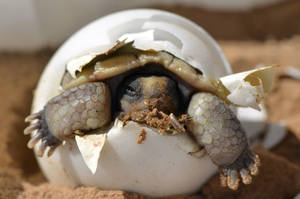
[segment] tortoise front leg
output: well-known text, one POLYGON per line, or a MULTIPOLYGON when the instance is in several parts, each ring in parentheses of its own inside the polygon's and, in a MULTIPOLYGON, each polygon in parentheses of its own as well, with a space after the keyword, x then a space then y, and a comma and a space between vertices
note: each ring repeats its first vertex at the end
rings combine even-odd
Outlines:
POLYGON ((212 161, 217 165, 218 165, 221 176, 221 184, 234 190, 238 189, 239 183, 239 174, 244 184, 250 184, 252 180, 251 175, 257 175, 260 162, 258 156, 251 151, 249 147, 245 132, 244 132, 239 121, 235 115, 225 103, 214 95, 207 93, 198 93, 193 96, 188 109, 188 113, 192 118, 188 125, 188 129, 193 133, 198 143, 204 147, 212 161))
POLYGON ((111 114, 110 101, 111 103, 110 95, 110 91, 107 85, 101 82, 94 82, 80 85, 66 90, 62 93, 49 101, 40 112, 28 116, 24 121, 29 122, 36 120, 38 121, 30 124, 24 131, 24 135, 32 134, 33 130, 38 130, 32 137, 28 144, 27 144, 29 148, 33 148, 38 141, 41 140, 41 144, 36 154, 41 157, 44 153, 47 147, 49 147, 48 156, 52 154, 56 147, 60 145, 62 141, 69 137, 75 133, 81 133, 102 127, 110 121, 111 114))

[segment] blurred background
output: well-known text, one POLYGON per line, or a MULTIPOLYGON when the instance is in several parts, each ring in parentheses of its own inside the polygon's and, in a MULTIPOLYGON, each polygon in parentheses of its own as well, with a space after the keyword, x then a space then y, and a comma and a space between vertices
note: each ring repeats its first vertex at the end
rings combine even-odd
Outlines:
POLYGON ((274 88, 265 101, 268 113, 268 121, 276 123, 284 123, 287 127, 288 134, 281 144, 270 151, 259 148, 254 149, 262 159, 261 173, 250 186, 242 186, 236 193, 219 187, 219 176, 213 177, 194 198, 204 199, 229 198, 240 198, 244 199, 255 198, 295 198, 300 191, 300 83, 299 79, 300 61, 300 0, 151 0, 53 0, 49 1, 41 0, 0 0, 0 128, 0 199, 25 198, 87 198, 126 198, 144 198, 140 196, 119 191, 115 192, 104 192, 97 189, 87 188, 70 189, 57 187, 48 183, 42 174, 31 150, 25 148, 28 138, 23 135, 23 130, 26 126, 24 119, 30 112, 33 94, 39 78, 45 66, 58 47, 71 35, 85 25, 98 18, 119 10, 134 8, 157 8, 173 12, 192 20, 201 26, 216 39, 235 72, 241 71, 264 65, 279 65, 276 75, 274 88), (291 67, 296 70, 288 73, 291 67))
POLYGON ((46 47, 55 47, 60 44, 73 33, 81 27, 94 20, 109 13, 125 9, 144 7, 148 7, 165 9, 182 15, 194 21, 199 24, 217 39, 246 39, 263 40, 272 37, 278 39, 288 38, 296 34, 300 33, 299 18, 300 20, 300 2, 296 0, 202 0, 130 0, 126 1, 122 0, 90 0, 86 1, 78 0, 53 0, 49 1, 29 0, 0 0, 0 50, 34 50, 46 47))

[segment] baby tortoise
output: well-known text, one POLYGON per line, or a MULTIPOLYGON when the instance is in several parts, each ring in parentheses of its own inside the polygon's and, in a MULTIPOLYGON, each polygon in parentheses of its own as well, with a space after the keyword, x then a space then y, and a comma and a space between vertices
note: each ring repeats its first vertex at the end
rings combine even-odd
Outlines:
POLYGON ((28 116, 24 121, 29 122, 37 120, 24 130, 24 134, 28 135, 37 130, 28 143, 28 148, 33 148, 37 142, 42 140, 37 153, 41 157, 48 147, 47 155, 51 155, 57 146, 68 138, 78 134, 86 134, 96 129, 105 128, 114 120, 118 118, 124 121, 135 121, 158 129, 160 133, 188 133, 194 138, 196 142, 204 148, 211 159, 219 168, 221 176, 221 184, 235 190, 238 188, 240 176, 244 184, 250 184, 252 179, 251 175, 257 175, 260 162, 258 156, 253 153, 249 147, 245 132, 236 116, 229 107, 229 103, 226 97, 229 92, 218 80, 210 80, 204 77, 201 72, 182 60, 164 51, 144 51, 135 49, 130 42, 126 44, 121 42, 106 53, 93 56, 84 64, 76 64, 76 60, 67 66, 69 71, 66 71, 61 84, 63 92, 49 101, 40 112, 28 116), (76 71, 71 72, 75 65, 76 71), (159 119, 154 122, 153 118, 159 119))

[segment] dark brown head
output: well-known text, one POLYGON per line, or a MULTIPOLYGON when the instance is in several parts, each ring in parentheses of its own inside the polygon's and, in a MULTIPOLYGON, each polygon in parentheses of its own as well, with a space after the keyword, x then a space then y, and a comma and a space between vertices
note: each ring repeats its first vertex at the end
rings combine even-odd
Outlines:
POLYGON ((156 108, 160 111, 167 113, 178 113, 180 101, 180 93, 177 86, 176 82, 170 78, 165 76, 149 76, 145 77, 135 77, 127 79, 122 87, 121 94, 120 103, 121 111, 126 112, 135 111, 152 110, 156 108))

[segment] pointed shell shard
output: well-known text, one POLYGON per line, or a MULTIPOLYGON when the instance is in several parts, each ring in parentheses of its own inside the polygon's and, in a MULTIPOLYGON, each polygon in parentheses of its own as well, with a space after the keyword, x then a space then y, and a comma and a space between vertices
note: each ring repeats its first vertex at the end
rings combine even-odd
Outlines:
MULTIPOLYGON (((66 68, 73 78, 76 78, 76 74, 82 72, 85 67, 90 63, 94 61, 99 58, 108 56, 124 46, 128 44, 134 50, 150 51, 154 50, 156 51, 160 51, 167 47, 172 49, 172 52, 177 52, 178 50, 171 42, 165 41, 154 41, 154 31, 155 30, 152 29, 142 32, 127 34, 122 35, 113 46, 108 46, 105 48, 103 48, 107 50, 98 51, 95 49, 92 51, 82 55, 74 58, 68 61, 66 68)), ((174 53, 177 55, 178 53, 174 53)))
POLYGON ((87 52, 83 53, 80 55, 69 60, 66 65, 66 69, 70 74, 73 78, 76 78, 77 73, 78 73, 82 72, 85 67, 90 63, 107 56, 121 48, 127 44, 130 45, 133 43, 129 42, 125 42, 125 40, 118 40, 117 42, 112 45, 101 46, 101 48, 99 49, 92 49, 87 52))
POLYGON ((273 83, 274 75, 276 67, 270 66, 243 72, 234 74, 222 77, 220 80, 222 83, 230 93, 227 98, 230 102, 236 105, 244 107, 251 107, 255 109, 260 110, 258 105, 260 102, 271 89, 273 83))
POLYGON ((96 54, 94 53, 88 53, 88 54, 81 56, 77 58, 75 58, 71 60, 67 63, 66 68, 69 72, 73 78, 76 78, 76 71, 81 72, 85 64, 88 63, 96 57, 96 54))
POLYGON ((90 135, 80 136, 76 135, 75 138, 76 142, 79 150, 85 163, 92 173, 95 174, 99 161, 101 152, 105 143, 107 136, 107 134, 94 134, 90 135))

